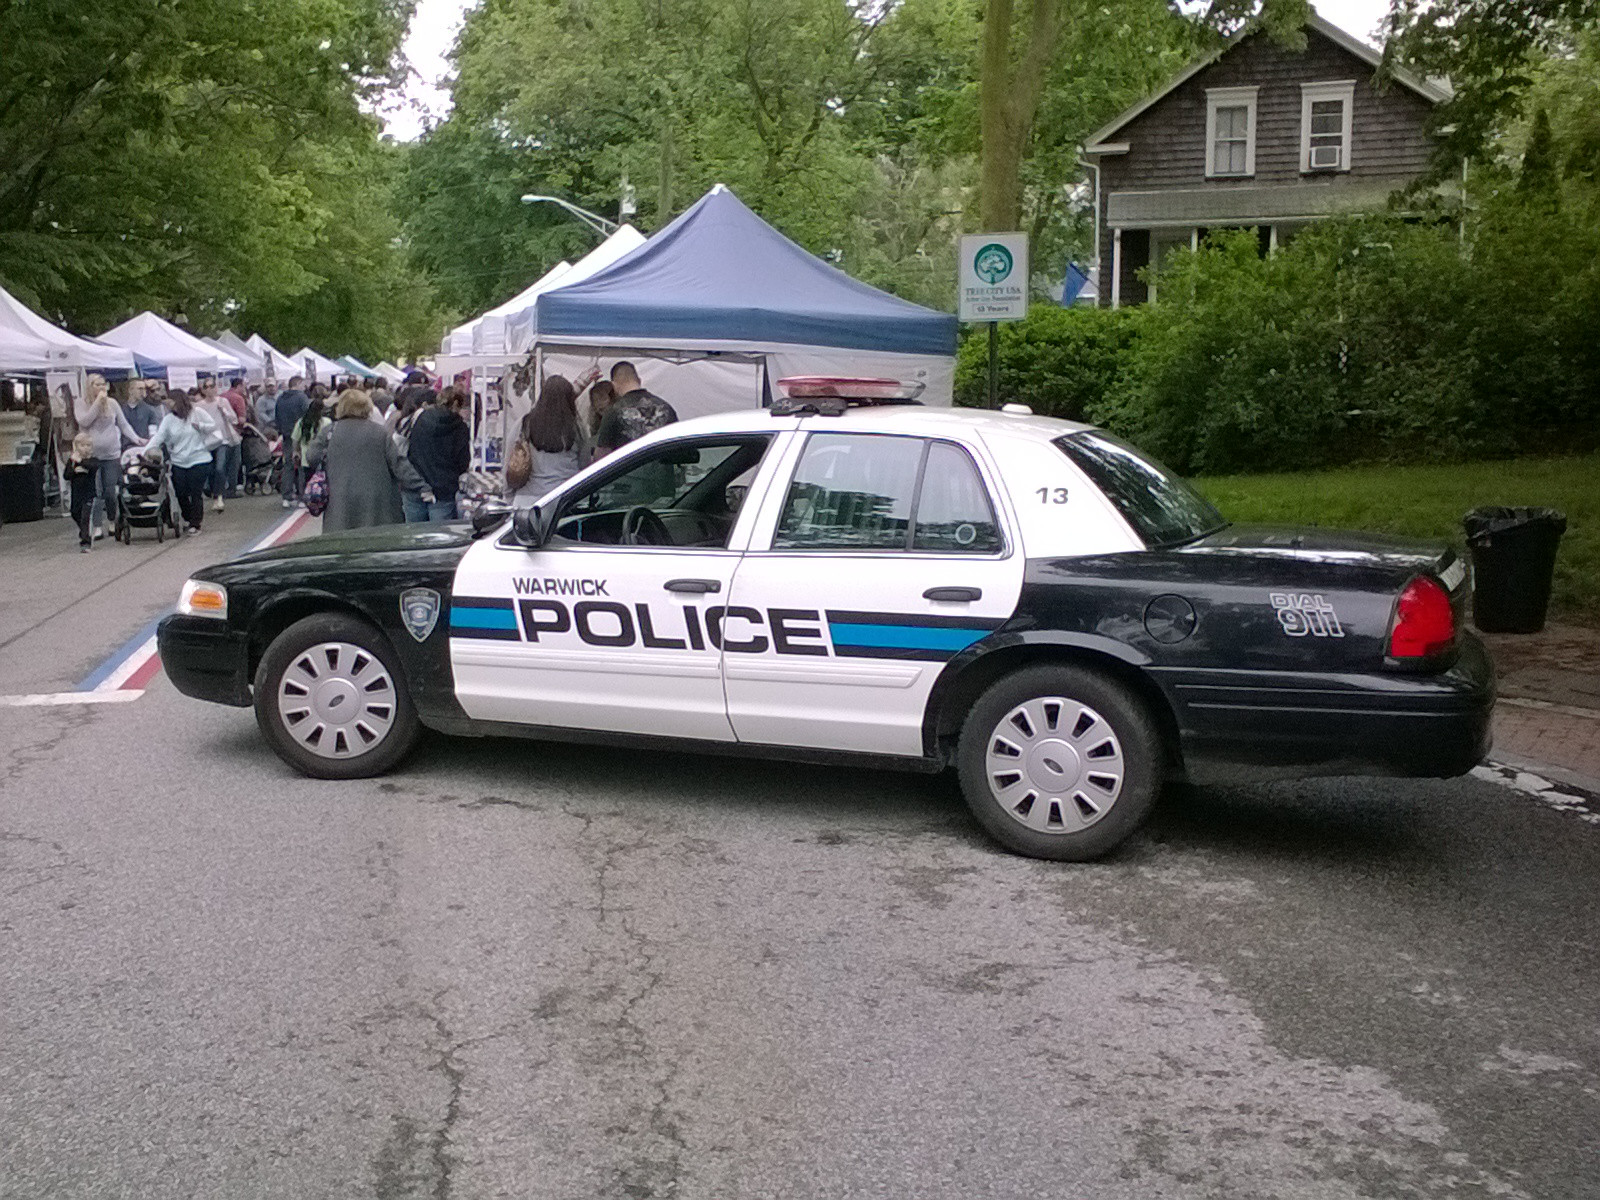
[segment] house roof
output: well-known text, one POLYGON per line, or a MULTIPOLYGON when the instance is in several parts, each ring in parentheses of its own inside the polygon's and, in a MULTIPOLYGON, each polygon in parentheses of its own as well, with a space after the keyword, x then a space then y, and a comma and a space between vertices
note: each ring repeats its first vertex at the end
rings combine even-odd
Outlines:
MULTIPOLYGON (((1083 153, 1096 154, 1112 135, 1159 102, 1191 78, 1221 58, 1244 40, 1260 31, 1260 26, 1252 23, 1237 32, 1221 47, 1195 60, 1160 89, 1124 111, 1084 141, 1083 153)), ((1376 70, 1383 64, 1382 52, 1316 14, 1314 9, 1304 28, 1328 39, 1345 51, 1376 70)), ((1395 81, 1432 103, 1440 103, 1449 99, 1452 93, 1448 83, 1442 80, 1425 80, 1397 67, 1390 67, 1390 75, 1395 81)))

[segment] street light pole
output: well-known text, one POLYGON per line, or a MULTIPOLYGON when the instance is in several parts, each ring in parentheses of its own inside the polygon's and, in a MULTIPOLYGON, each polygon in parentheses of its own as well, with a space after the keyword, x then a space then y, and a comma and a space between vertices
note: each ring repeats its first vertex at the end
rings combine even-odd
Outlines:
POLYGON ((528 204, 542 202, 553 203, 566 211, 603 237, 607 237, 619 228, 618 224, 562 198, 548 195, 526 194, 521 197, 521 203, 528 204))

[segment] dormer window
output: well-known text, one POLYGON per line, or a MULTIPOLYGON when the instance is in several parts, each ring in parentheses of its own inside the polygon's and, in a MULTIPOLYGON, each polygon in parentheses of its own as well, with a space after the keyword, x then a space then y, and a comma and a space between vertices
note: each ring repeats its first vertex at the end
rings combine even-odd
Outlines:
POLYGON ((1302 84, 1301 169, 1303 173, 1337 172, 1350 170, 1354 81, 1302 84))
POLYGON ((1255 169, 1256 86, 1247 87, 1215 88, 1207 90, 1207 136, 1206 173, 1208 177, 1253 177, 1255 169))

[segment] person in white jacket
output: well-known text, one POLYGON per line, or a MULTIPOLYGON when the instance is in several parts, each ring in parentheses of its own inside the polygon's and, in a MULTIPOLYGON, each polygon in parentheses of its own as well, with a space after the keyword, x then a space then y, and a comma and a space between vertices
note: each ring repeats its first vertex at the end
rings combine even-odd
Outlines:
POLYGON ((200 534, 204 513, 204 491, 212 466, 212 455, 206 443, 218 433, 214 420, 195 404, 186 391, 176 390, 168 393, 163 402, 168 411, 150 438, 144 454, 152 457, 162 449, 166 450, 171 461, 174 486, 182 514, 189 533, 200 534))

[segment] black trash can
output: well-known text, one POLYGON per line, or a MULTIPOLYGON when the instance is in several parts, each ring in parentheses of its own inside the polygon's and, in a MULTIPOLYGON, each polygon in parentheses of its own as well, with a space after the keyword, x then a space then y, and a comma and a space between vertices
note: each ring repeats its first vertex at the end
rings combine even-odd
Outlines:
POLYGON ((22 523, 42 520, 44 503, 44 464, 39 462, 0 465, 0 521, 7 523, 22 523))
POLYGON ((1566 516, 1558 510, 1534 507, 1484 507, 1471 510, 1463 520, 1473 565, 1473 621, 1481 631, 1501 633, 1536 633, 1544 627, 1551 590, 1557 547, 1567 525, 1566 516))

